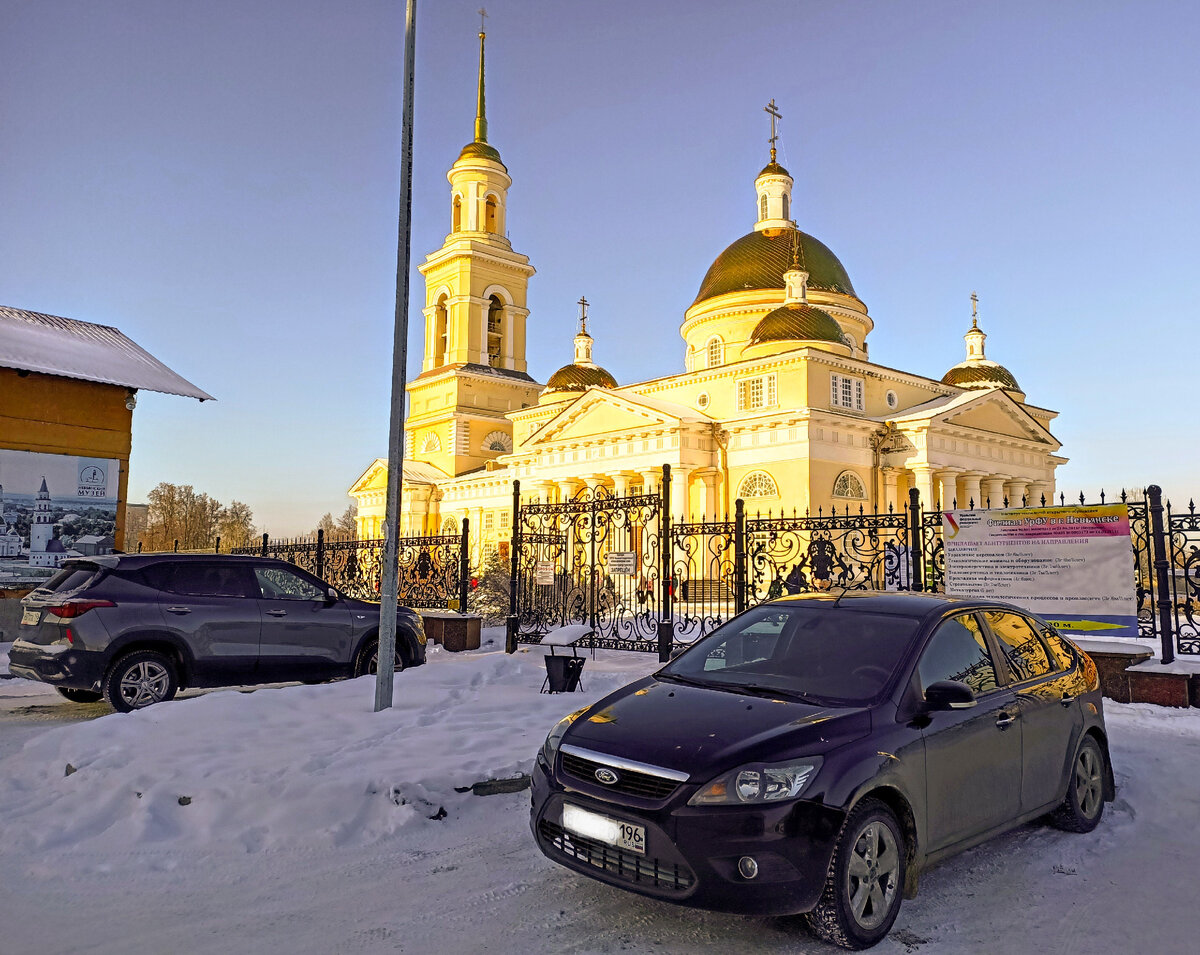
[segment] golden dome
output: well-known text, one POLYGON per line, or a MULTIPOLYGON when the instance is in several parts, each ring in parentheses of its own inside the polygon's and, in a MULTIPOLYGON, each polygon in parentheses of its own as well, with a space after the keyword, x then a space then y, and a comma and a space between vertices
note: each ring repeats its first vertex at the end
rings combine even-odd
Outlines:
POLYGON ((755 345, 770 342, 795 341, 823 341, 846 345, 845 337, 838 323, 829 313, 803 302, 784 304, 761 319, 751 335, 749 345, 755 345))
POLYGON ((782 229, 768 234, 762 231, 754 231, 734 242, 719 255, 706 274, 693 304, 727 293, 759 289, 781 289, 785 288, 784 273, 792 268, 794 237, 798 237, 800 267, 809 274, 807 288, 856 296, 844 267, 828 247, 815 238, 795 229, 782 229))
POLYGON ((756 178, 760 178, 765 175, 782 176, 790 177, 790 173, 773 159, 762 170, 756 178))
POLYGON ((492 161, 504 166, 499 153, 493 146, 486 142, 474 141, 463 147, 457 161, 465 159, 476 158, 492 161))
POLYGON ((1003 388, 1023 393, 1014 376, 1003 366, 993 362, 976 360, 963 362, 952 367, 941 379, 943 383, 968 389, 1003 388))
POLYGON ((583 391, 590 387, 613 389, 618 387, 617 381, 607 370, 595 365, 568 364, 551 375, 541 394, 570 391, 583 391))

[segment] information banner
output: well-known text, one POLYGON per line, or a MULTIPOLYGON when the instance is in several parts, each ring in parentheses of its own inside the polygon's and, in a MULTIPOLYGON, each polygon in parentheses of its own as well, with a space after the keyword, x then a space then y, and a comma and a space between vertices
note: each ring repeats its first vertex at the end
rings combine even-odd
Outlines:
POLYGON ((1110 637, 1138 637, 1134 582, 1134 562, 1127 510, 1124 504, 1019 509, 961 510, 943 512, 947 595, 1005 600, 1041 616, 1062 631, 1110 637))
POLYGON ((535 569, 535 585, 553 585, 555 582, 555 566, 554 562, 548 561, 537 561, 535 569))

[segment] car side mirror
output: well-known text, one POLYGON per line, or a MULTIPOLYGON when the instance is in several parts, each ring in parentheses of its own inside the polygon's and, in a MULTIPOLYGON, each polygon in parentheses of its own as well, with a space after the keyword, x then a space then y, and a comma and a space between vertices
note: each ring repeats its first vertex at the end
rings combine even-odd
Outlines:
POLYGON ((959 681, 944 680, 935 682, 925 689, 925 700, 929 708, 933 710, 950 710, 974 707, 977 703, 975 695, 969 686, 959 681))
POLYGON ((327 604, 332 604, 338 601, 339 597, 338 593, 335 588, 329 587, 327 590, 325 599, 327 604))
POLYGON ((680 646, 672 649, 669 656, 669 660, 673 660, 675 659, 689 648, 688 646, 680 646))

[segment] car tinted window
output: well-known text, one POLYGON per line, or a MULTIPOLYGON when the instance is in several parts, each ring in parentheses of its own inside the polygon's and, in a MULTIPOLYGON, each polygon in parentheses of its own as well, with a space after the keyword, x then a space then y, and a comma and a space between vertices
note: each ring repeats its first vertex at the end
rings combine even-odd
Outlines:
POLYGON ((922 692, 935 682, 947 680, 962 682, 981 695, 996 689, 998 684, 994 665, 978 623, 973 615, 967 614, 946 620, 938 627, 922 655, 917 668, 922 692))
POLYGON ((325 590, 307 579, 283 568, 275 567, 254 567, 254 573, 264 597, 272 599, 313 600, 322 600, 325 596, 325 590))
POLYGON ((166 588, 175 593, 182 595, 234 597, 247 597, 245 579, 241 569, 237 565, 193 562, 180 562, 175 565, 166 588))
POLYGON ((1076 660, 1075 655, 1067 641, 1059 634, 1053 630, 1042 630, 1042 635, 1051 652, 1052 659, 1056 662, 1055 670, 1065 670, 1074 666, 1076 660))
POLYGON ((829 702, 863 703, 877 698, 912 641, 917 629, 917 619, 903 616, 870 613, 815 603, 806 605, 760 607, 740 615, 659 672, 696 682, 797 695, 829 702))
POLYGON ((44 586, 38 589, 53 593, 61 593, 80 589, 90 583, 99 574, 100 569, 94 566, 63 569, 53 576, 44 586))
POLYGON ((1047 653, 1030 622, 1025 618, 1015 613, 999 611, 989 611, 984 614, 988 625, 998 639, 1014 679, 1018 682, 1049 674, 1052 670, 1047 653))

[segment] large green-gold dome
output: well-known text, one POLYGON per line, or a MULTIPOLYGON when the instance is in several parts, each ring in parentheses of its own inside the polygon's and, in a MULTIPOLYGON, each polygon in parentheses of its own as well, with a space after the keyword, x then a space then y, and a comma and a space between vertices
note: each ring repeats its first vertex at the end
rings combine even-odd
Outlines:
POLYGON ((752 232, 731 244, 718 256, 704 277, 694 303, 728 293, 758 289, 783 289, 785 285, 783 274, 793 266, 793 236, 799 237, 799 260, 801 268, 809 273, 807 288, 857 296, 845 269, 831 250, 817 239, 799 230, 784 229, 752 232))

